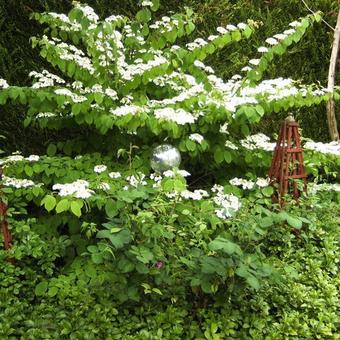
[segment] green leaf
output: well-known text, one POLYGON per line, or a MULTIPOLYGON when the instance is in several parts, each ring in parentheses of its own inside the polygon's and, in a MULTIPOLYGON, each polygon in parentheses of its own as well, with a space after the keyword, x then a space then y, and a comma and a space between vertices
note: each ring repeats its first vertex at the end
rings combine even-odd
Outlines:
POLYGON ((118 212, 115 201, 112 199, 108 199, 105 205, 105 209, 106 215, 110 218, 111 218, 115 217, 118 213, 118 212))
POLYGON ((83 202, 79 200, 75 201, 72 201, 70 205, 70 209, 73 214, 78 217, 82 216, 81 215, 81 209, 83 206, 83 202))
POLYGON ((242 252, 239 246, 236 244, 224 238, 219 237, 214 240, 210 242, 208 246, 210 250, 214 251, 219 250, 220 250, 230 255, 234 254, 235 252, 239 254, 243 253, 242 252))
POLYGON ((42 201, 41 203, 44 205, 45 209, 49 212, 56 206, 56 201, 55 197, 54 197, 50 195, 46 195, 42 201))
POLYGON ((246 279, 247 283, 253 288, 256 290, 258 290, 260 288, 260 284, 258 280, 255 276, 248 276, 246 279))
POLYGON ((301 220, 290 215, 287 215, 287 219, 286 219, 288 224, 294 228, 299 229, 302 227, 302 222, 301 220))
POLYGON ((136 19, 140 22, 146 22, 150 21, 151 17, 151 12, 146 8, 141 9, 143 10, 138 11, 136 15, 136 19))
POLYGON ((63 200, 59 201, 56 207, 56 212, 59 213, 63 212, 68 210, 70 206, 70 203, 68 199, 61 199, 63 200))
POLYGON ((262 192, 264 196, 269 197, 271 197, 274 191, 273 187, 269 186, 268 187, 262 188, 261 191, 262 192))
POLYGON ((231 163, 232 159, 232 156, 230 152, 228 151, 224 151, 224 159, 228 164, 231 163))
POLYGON ((224 154, 223 150, 219 147, 218 146, 215 150, 214 155, 214 160, 219 164, 223 162, 224 158, 224 154))
POLYGON ((33 170, 31 166, 27 165, 25 165, 24 170, 27 175, 27 176, 31 177, 33 174, 33 170))
POLYGON ((59 287, 52 286, 54 287, 50 287, 50 289, 48 291, 48 296, 52 297, 56 295, 57 294, 59 289, 57 288, 59 287))
POLYGON ((49 144, 48 148, 47 149, 47 155, 51 157, 55 155, 57 150, 57 148, 55 144, 49 144))
POLYGON ((43 281, 39 283, 35 288, 35 294, 38 296, 43 296, 46 291, 48 287, 48 283, 47 281, 43 281))

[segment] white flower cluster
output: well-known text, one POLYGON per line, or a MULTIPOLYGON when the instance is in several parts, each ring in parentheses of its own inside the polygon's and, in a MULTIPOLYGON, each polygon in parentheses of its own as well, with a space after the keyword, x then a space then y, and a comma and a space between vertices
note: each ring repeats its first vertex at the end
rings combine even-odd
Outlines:
POLYGON ((13 163, 22 161, 27 160, 25 161, 32 162, 39 161, 40 157, 41 156, 35 155, 31 155, 27 157, 26 158, 19 154, 15 153, 1 160, 0 161, 0 165, 6 164, 9 163, 13 163))
POLYGON ((152 29, 158 30, 160 34, 168 33, 174 31, 178 28, 180 23, 179 20, 171 18, 167 16, 163 16, 161 19, 161 20, 155 22, 149 26, 152 29))
POLYGON ((135 115, 143 111, 143 108, 139 106, 133 105, 124 105, 114 109, 110 109, 110 113, 114 115, 115 116, 119 116, 117 117, 128 115, 128 114, 135 115))
POLYGON ((203 84, 195 84, 195 85, 190 87, 190 88, 183 90, 182 90, 180 94, 171 98, 162 100, 160 101, 154 100, 150 101, 150 105, 152 106, 159 105, 166 106, 170 105, 174 105, 177 103, 186 101, 196 97, 200 94, 205 92, 205 90, 203 84))
POLYGON ((187 177, 191 175, 190 173, 185 170, 178 170, 175 172, 172 170, 168 170, 164 172, 163 171, 163 176, 168 177, 176 177, 174 176, 179 175, 183 177, 187 177))
POLYGON ((88 99, 84 96, 73 93, 73 92, 66 88, 59 88, 54 91, 54 93, 58 95, 70 97, 73 102, 76 103, 80 103, 85 101, 88 99))
POLYGON ((47 48, 53 49, 53 53, 57 54, 60 59, 74 62, 78 67, 88 71, 90 74, 94 74, 95 70, 89 58, 85 56, 84 52, 73 45, 64 42, 58 43, 61 39, 53 38, 50 41, 45 34, 40 41, 40 44, 44 45, 47 48))
POLYGON ((79 9, 88 20, 93 23, 97 23, 99 19, 98 15, 94 12, 93 8, 87 5, 78 3, 79 2, 75 2, 75 8, 79 9))
POLYGON ((154 112, 155 117, 158 119, 162 119, 175 122, 178 124, 183 125, 187 123, 191 124, 195 122, 197 118, 198 117, 195 117, 190 113, 182 109, 174 109, 170 107, 167 108, 157 109, 154 112))
POLYGON ((31 155, 26 158, 25 159, 30 162, 34 162, 39 161, 40 157, 39 155, 31 155))
POLYGON ((195 66, 203 70, 208 73, 212 74, 216 72, 209 66, 207 66, 202 62, 198 60, 195 60, 194 63, 195 66))
POLYGON ((36 116, 37 119, 44 118, 49 118, 56 117, 57 115, 56 113, 48 112, 40 112, 42 113, 38 113, 36 116))
POLYGON ((196 190, 192 191, 194 192, 187 190, 185 190, 180 193, 180 196, 185 199, 200 200, 201 200, 205 197, 209 197, 209 195, 207 191, 200 189, 196 190))
POLYGON ((204 138, 203 136, 197 133, 193 133, 195 134, 190 134, 189 137, 189 139, 200 144, 203 142, 204 138))
POLYGON ((161 187, 161 183, 162 179, 163 179, 161 175, 157 173, 153 173, 150 175, 150 179, 154 181, 155 183, 153 184, 153 188, 159 188, 161 187))
POLYGON ((56 85, 54 84, 64 84, 65 82, 63 79, 58 76, 51 73, 46 70, 44 70, 40 73, 39 73, 35 71, 30 72, 28 76, 35 78, 36 82, 35 81, 31 88, 38 88, 51 87, 56 85))
POLYGON ((155 68, 159 67, 163 65, 167 65, 169 64, 168 60, 164 57, 155 55, 154 59, 150 60, 145 63, 144 63, 142 59, 136 59, 134 63, 134 64, 127 65, 125 62, 119 70, 120 73, 123 80, 131 80, 136 76, 140 76, 144 74, 146 72, 150 71, 155 68))
POLYGON ((217 194, 213 198, 214 203, 219 207, 219 208, 215 210, 216 216, 222 219, 226 219, 232 217, 235 213, 235 212, 239 210, 241 206, 241 203, 238 197, 234 195, 230 194, 226 194, 224 193, 224 189, 222 186, 218 185, 214 185, 213 189, 211 190, 217 194))
POLYGON ((225 142, 225 147, 232 150, 238 150, 238 148, 235 144, 228 140, 225 142))
POLYGON ((4 89, 9 87, 9 85, 5 79, 0 78, 0 88, 4 89))
POLYGON ((31 180, 24 179, 10 178, 12 177, 3 176, 2 181, 2 185, 9 187, 13 187, 18 189, 23 188, 25 188, 37 186, 41 186, 41 184, 37 185, 31 180))
POLYGON ((309 183, 308 185, 307 192, 313 194, 314 194, 320 191, 331 191, 340 192, 340 184, 338 183, 331 184, 327 183, 318 184, 314 183, 309 183))
POLYGON ((115 26, 119 26, 118 25, 124 22, 125 18, 123 16, 117 15, 112 15, 108 17, 105 20, 105 22, 112 23, 110 24, 115 24, 115 26))
POLYGON ((94 194, 94 191, 89 189, 89 182, 88 182, 84 180, 78 180, 76 181, 71 183, 61 184, 55 184, 52 186, 52 190, 59 191, 58 194, 60 196, 73 196, 77 198, 86 199, 90 197, 94 194))
POLYGON ((150 6, 150 7, 153 6, 153 2, 149 0, 143 0, 141 4, 141 6, 145 7, 150 6))
POLYGON ((109 184, 105 182, 102 182, 98 184, 98 189, 105 191, 111 190, 109 189, 111 188, 109 184))
POLYGON ((95 165, 93 171, 96 173, 101 173, 106 171, 107 170, 107 166, 105 165, 95 165))
POLYGON ((111 179, 117 179, 121 177, 121 173, 119 172, 111 172, 108 174, 111 179))
POLYGON ((270 181, 270 179, 268 178, 262 178, 260 177, 255 180, 257 181, 252 181, 236 177, 232 179, 228 182, 232 185, 237 186, 243 187, 241 188, 245 190, 250 190, 254 188, 256 186, 255 185, 259 187, 266 187, 269 185, 270 181))
POLYGON ((235 177, 229 181, 230 184, 236 186, 240 186, 243 188, 241 189, 248 190, 246 189, 250 190, 254 188, 254 182, 248 180, 235 177))
MULTIPOLYGON (((147 185, 147 182, 144 180, 146 176, 142 173, 138 173, 137 175, 133 175, 126 177, 126 179, 129 183, 131 186, 136 187, 139 185, 147 185)), ((129 189, 127 188, 129 187, 124 187, 125 190, 129 189)))
POLYGON ((319 152, 325 154, 331 154, 336 156, 340 156, 340 142, 334 141, 329 143, 325 143, 309 141, 304 144, 304 148, 307 149, 319 152))
POLYGON ((267 151, 273 151, 275 147, 276 144, 274 143, 269 142, 270 140, 271 139, 267 136, 261 133, 258 134, 249 136, 247 138, 240 141, 241 145, 245 148, 249 150, 253 150, 260 149, 267 151))
POLYGON ((76 32, 81 31, 82 27, 81 24, 75 21, 71 21, 65 14, 61 14, 52 12, 50 12, 46 15, 52 16, 51 17, 58 20, 59 22, 59 29, 67 32, 71 31, 75 31, 76 32))

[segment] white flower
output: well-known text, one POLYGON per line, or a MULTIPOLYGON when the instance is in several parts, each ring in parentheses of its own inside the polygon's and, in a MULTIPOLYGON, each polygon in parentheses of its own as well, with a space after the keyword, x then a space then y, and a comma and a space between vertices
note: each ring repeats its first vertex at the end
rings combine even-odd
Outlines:
POLYGON ((55 184, 52 186, 52 190, 59 191, 58 195, 63 197, 66 196, 72 196, 78 198, 86 199, 90 197, 95 192, 92 190, 88 189, 89 185, 88 181, 82 180, 78 180, 76 181, 71 183, 61 184, 55 184))
POLYGON ((248 180, 235 177, 229 181, 230 183, 231 184, 235 186, 240 186, 245 190, 250 190, 254 188, 254 182, 248 180))
POLYGON ((269 185, 270 179, 268 178, 259 178, 261 177, 257 178, 256 183, 257 186, 262 187, 267 187, 269 185))
POLYGON ((227 148, 228 148, 232 150, 238 150, 238 148, 235 144, 228 140, 225 142, 226 149, 227 148))
POLYGON ((243 29, 243 30, 248 27, 247 26, 246 24, 241 22, 242 23, 237 24, 237 26, 239 29, 243 29))
MULTIPOLYGON (((18 189, 22 188, 26 188, 36 186, 36 185, 33 181, 25 179, 20 179, 3 176, 2 180, 2 184, 5 186, 7 186, 14 187, 18 189)), ((38 186, 40 186, 39 184, 38 186)))
POLYGON ((276 39, 272 38, 268 38, 264 41, 267 43, 271 45, 275 45, 279 43, 278 42, 276 39))
POLYGON ((24 159, 24 157, 20 155, 10 155, 12 156, 8 156, 7 159, 8 162, 14 162, 23 161, 24 159))
POLYGON ((136 174, 138 175, 133 175, 129 176, 126 178, 130 185, 136 187, 139 185, 147 185, 147 183, 148 182, 144 181, 145 175, 141 173, 136 174))
POLYGON ((188 123, 194 123, 197 118, 188 112, 187 112, 182 109, 174 109, 170 107, 167 108, 157 109, 154 112, 155 117, 158 119, 163 119, 176 122, 177 124, 184 125, 188 123))
POLYGON ((204 70, 205 66, 204 63, 198 60, 195 60, 194 63, 195 66, 199 68, 203 68, 204 70))
POLYGON ((107 170, 107 166, 105 165, 96 165, 93 170, 95 171, 93 172, 100 173, 105 172, 107 170))
POLYGON ((252 70, 252 68, 248 66, 246 66, 242 68, 241 71, 243 72, 247 72, 252 70))
POLYGON ((123 105, 125 106, 121 106, 114 109, 110 109, 110 113, 116 116, 124 116, 129 114, 134 115, 142 111, 142 107, 134 105, 123 105))
POLYGON ((31 162, 39 161, 40 157, 41 156, 35 155, 31 155, 25 159, 28 161, 31 162))
POLYGON ((9 86, 6 80, 1 78, 0 79, 0 88, 4 88, 3 89, 10 87, 9 86))
POLYGON ((260 59, 253 59, 249 60, 249 63, 253 65, 257 65, 256 66, 260 64, 260 59))
POLYGON ((149 7, 153 6, 153 2, 148 0, 143 0, 145 1, 142 1, 141 5, 145 7, 147 6, 151 6, 149 7))
POLYGON ((304 144, 304 148, 307 149, 319 152, 325 154, 331 154, 336 156, 340 156, 340 142, 338 142, 334 141, 329 143, 325 143, 309 141, 304 144))
POLYGON ((277 34, 273 36, 275 37, 273 38, 279 39, 277 40, 282 40, 286 38, 288 36, 285 34, 277 34))
POLYGON ((184 190, 184 191, 180 193, 181 197, 185 199, 200 200, 204 197, 208 197, 209 195, 207 192, 207 191, 199 189, 200 190, 194 190, 194 192, 188 191, 189 190, 184 190))
POLYGON ((235 26, 230 24, 226 26, 227 30, 232 31, 236 30, 238 28, 235 26))
POLYGON ((216 215, 221 219, 225 219, 233 216, 237 210, 239 210, 241 206, 239 199, 235 196, 231 194, 224 194, 223 189, 223 187, 218 186, 217 193, 215 197, 213 199, 214 202, 219 208, 215 210, 216 215))
POLYGON ((262 46, 257 49, 259 51, 257 52, 264 53, 265 53, 269 51, 270 50, 266 47, 262 46))
POLYGON ((226 34, 228 31, 228 30, 222 27, 218 27, 217 30, 218 33, 222 34, 226 34))
POLYGON ((270 141, 269 137, 268 137, 261 133, 258 134, 249 136, 247 138, 240 141, 241 145, 245 148, 249 150, 262 149, 266 151, 273 151, 275 147, 276 143, 272 143, 268 142, 270 141))
POLYGON ((205 138, 201 135, 197 133, 193 133, 195 134, 191 134, 189 137, 189 139, 198 143, 201 144, 204 139, 205 138))
POLYGON ((224 123, 224 124, 220 126, 219 132, 223 134, 229 134, 228 127, 229 124, 228 123, 224 123))
POLYGON ((167 170, 163 172, 163 176, 168 177, 174 177, 175 175, 174 171, 170 170, 167 170))
POLYGON ((98 186, 98 190, 99 189, 106 191, 110 189, 110 185, 109 184, 105 182, 101 182, 98 186))
POLYGON ((190 173, 184 170, 178 170, 177 173, 183 177, 187 177, 191 175, 190 173))
POLYGON ((290 35, 296 32, 296 30, 294 29, 287 29, 289 30, 285 30, 283 33, 283 34, 290 35))
POLYGON ((288 24, 290 25, 288 26, 295 27, 301 26, 301 23, 297 21, 294 21, 288 24))
POLYGON ((112 179, 117 179, 121 177, 121 176, 120 172, 111 172, 107 175, 112 179))

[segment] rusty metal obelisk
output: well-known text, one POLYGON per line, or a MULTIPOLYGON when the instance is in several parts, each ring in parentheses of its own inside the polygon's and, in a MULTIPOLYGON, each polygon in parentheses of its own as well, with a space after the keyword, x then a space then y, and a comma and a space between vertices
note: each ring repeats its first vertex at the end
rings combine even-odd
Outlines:
POLYGON ((276 197, 282 207, 284 202, 283 197, 287 194, 291 193, 296 200, 302 195, 297 182, 299 180, 303 181, 303 191, 307 192, 307 177, 304 165, 302 149, 298 130, 299 125, 292 116, 288 116, 282 123, 280 129, 278 140, 275 148, 271 165, 269 172, 269 177, 271 181, 272 185, 274 185, 278 192, 276 197))

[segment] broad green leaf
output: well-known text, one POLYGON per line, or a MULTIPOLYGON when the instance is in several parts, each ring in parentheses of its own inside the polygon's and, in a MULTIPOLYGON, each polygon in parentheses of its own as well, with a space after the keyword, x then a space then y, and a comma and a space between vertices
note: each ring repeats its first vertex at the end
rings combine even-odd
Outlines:
POLYGON ((63 212, 68 210, 70 206, 70 203, 68 199, 62 199, 61 202, 60 200, 56 206, 56 212, 59 213, 63 212))
POLYGON ((42 201, 41 203, 44 205, 45 209, 49 212, 54 209, 54 208, 56 205, 56 201, 55 197, 54 197, 50 195, 46 195, 42 201))
POLYGON ((48 283, 47 281, 44 281, 40 282, 40 283, 36 285, 35 290, 35 294, 38 296, 43 296, 46 291, 48 287, 48 283))
POLYGON ((83 202, 79 200, 75 201, 72 201, 70 205, 70 209, 73 214, 78 217, 82 216, 81 215, 81 209, 83 206, 83 202))

